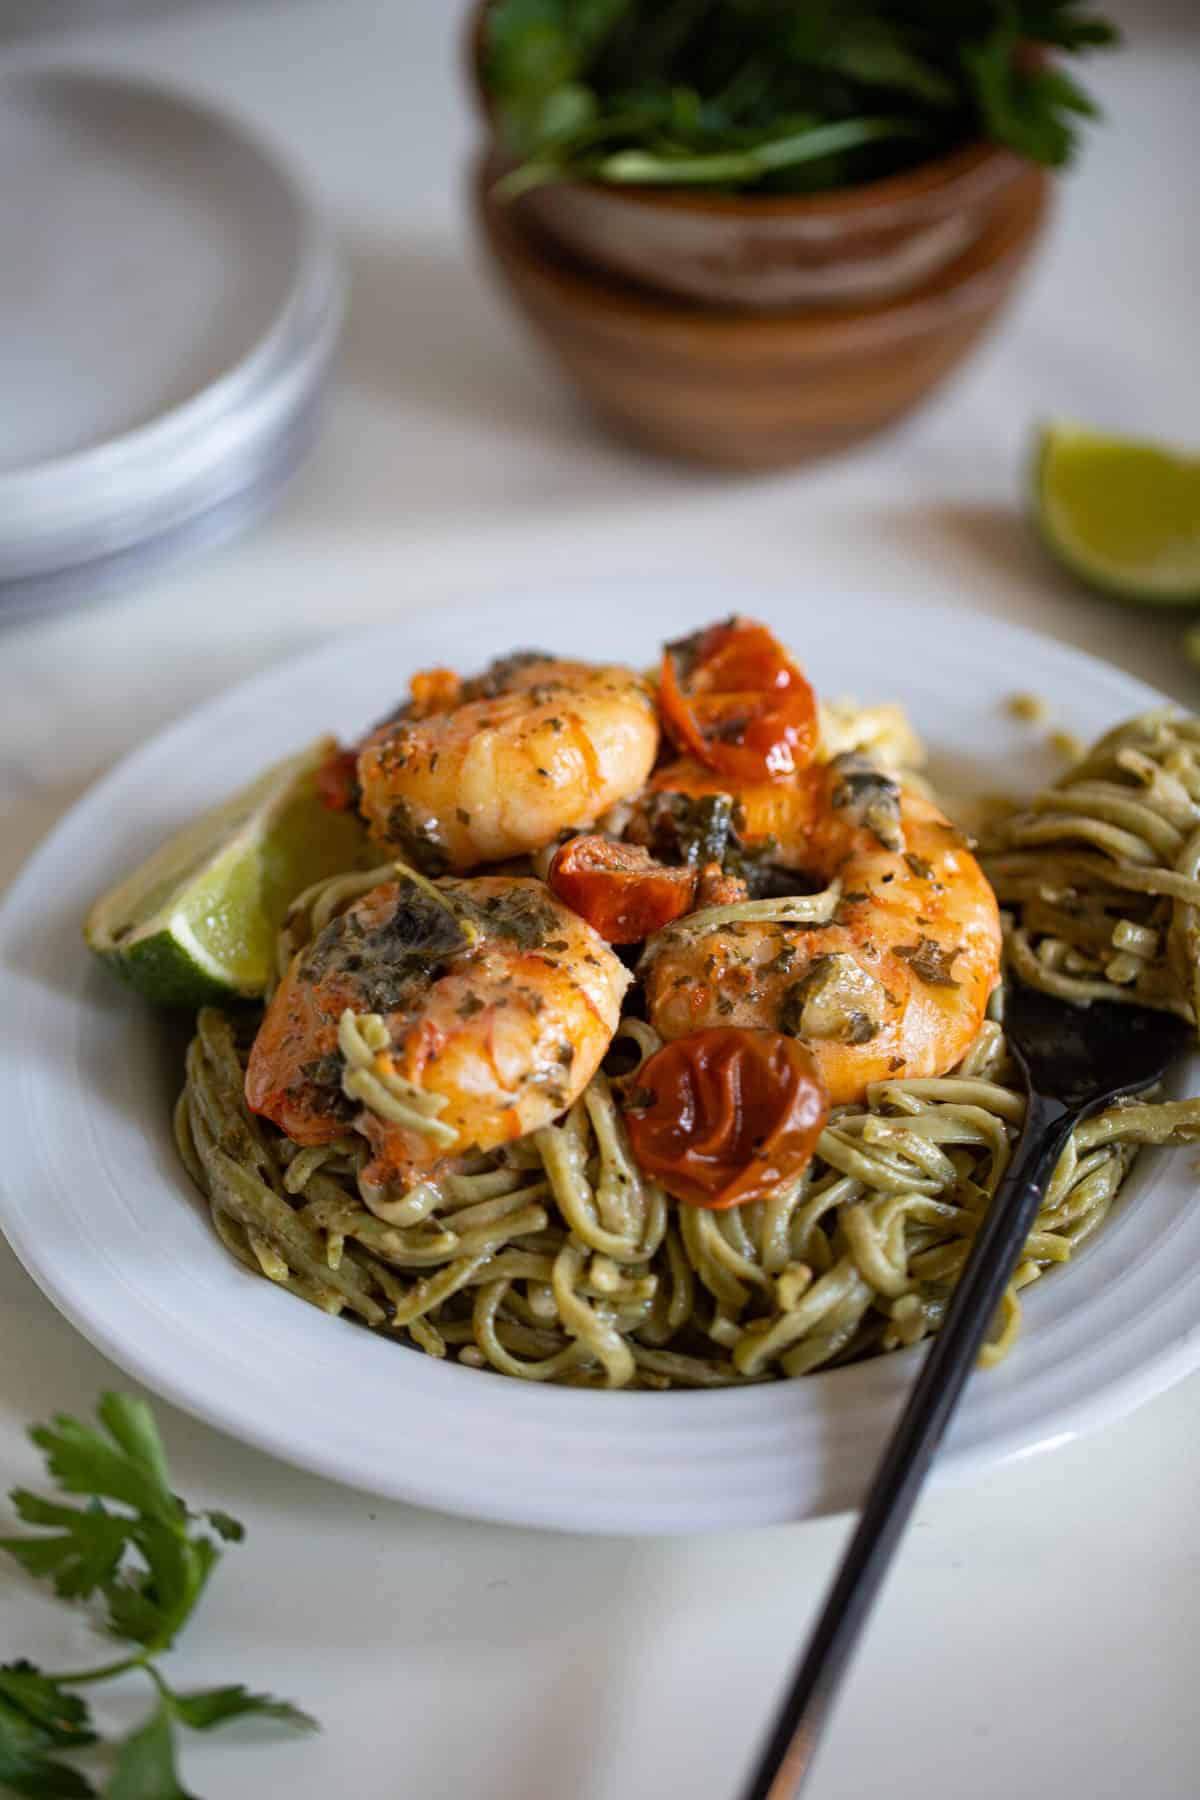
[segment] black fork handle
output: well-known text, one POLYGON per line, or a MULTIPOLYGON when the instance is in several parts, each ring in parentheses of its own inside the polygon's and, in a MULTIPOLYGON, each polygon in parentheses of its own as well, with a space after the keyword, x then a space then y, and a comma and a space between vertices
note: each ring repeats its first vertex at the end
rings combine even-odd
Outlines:
POLYGON ((971 1249, 948 1309, 875 1475, 857 1525, 754 1774, 743 1800, 793 1800, 809 1771, 823 1724, 897 1545, 1033 1225, 1065 1144, 1084 1110, 1036 1095, 1030 1098, 1023 1135, 971 1249))

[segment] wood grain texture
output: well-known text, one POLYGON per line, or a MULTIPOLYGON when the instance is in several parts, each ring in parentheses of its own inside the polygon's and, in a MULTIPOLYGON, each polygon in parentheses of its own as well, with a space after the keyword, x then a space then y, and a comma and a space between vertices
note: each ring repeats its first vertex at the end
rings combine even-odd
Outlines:
POLYGON ((1009 150, 976 142, 896 177, 816 195, 778 198, 577 182, 550 183, 530 190, 515 203, 516 217, 568 254, 598 272, 633 281, 652 292, 735 310, 762 312, 813 305, 893 298, 912 292, 949 265, 987 231, 1026 172, 1026 162, 1009 150))
POLYGON ((1041 168, 1026 164, 1000 197, 984 230, 945 266, 902 297, 750 315, 667 298, 594 270, 571 256, 493 195, 501 164, 491 152, 477 166, 474 192, 479 227, 501 281, 538 338, 600 416, 621 431, 668 453, 734 467, 784 466, 867 437, 913 408, 954 369, 1001 311, 1040 233, 1047 209, 1051 180, 1041 168))

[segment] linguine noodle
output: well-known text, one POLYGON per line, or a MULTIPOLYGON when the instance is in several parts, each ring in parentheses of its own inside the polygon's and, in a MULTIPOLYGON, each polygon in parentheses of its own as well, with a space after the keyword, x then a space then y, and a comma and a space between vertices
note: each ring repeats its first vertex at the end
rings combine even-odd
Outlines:
POLYGON ((1023 981, 1066 999, 1082 1002, 1101 999, 1171 1010, 1200 1027, 1200 721, 1165 709, 1131 720, 1106 735, 1054 785, 1038 794, 1030 805, 994 829, 985 867, 1002 906, 1013 910, 1007 937, 1010 964, 1023 981))

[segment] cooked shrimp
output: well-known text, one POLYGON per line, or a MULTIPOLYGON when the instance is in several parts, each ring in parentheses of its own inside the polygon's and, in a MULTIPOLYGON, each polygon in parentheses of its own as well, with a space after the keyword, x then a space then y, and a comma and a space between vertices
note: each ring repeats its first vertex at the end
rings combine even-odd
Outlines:
POLYGON ((797 785, 794 815, 809 822, 806 834, 777 844, 773 856, 825 882, 840 881, 841 893, 829 922, 802 926, 752 916, 705 924, 684 918, 649 941, 643 970, 650 1020, 666 1040, 720 1025, 772 1028, 798 1037, 810 1048, 835 1104, 861 1100, 869 1083, 882 1079, 943 1075, 958 1062, 977 1033, 1000 972, 1000 928, 996 898, 962 837, 933 805, 853 758, 837 758, 797 785))
POLYGON ((589 1081, 614 1035, 629 974, 601 938, 537 880, 497 877, 429 882, 403 875, 370 891, 324 928, 309 947, 297 954, 269 1006, 251 1052, 246 1078, 246 1101, 301 1144, 329 1143, 352 1126, 367 1136, 375 1155, 363 1178, 371 1185, 408 1184, 470 1149, 489 1150, 547 1124, 573 1102, 589 1081))
POLYGON ((639 791, 653 766, 660 740, 653 698, 644 681, 630 669, 564 661, 533 654, 513 656, 493 664, 481 677, 461 683, 442 670, 414 680, 414 701, 370 735, 357 758, 362 809, 378 841, 405 854, 431 874, 462 870, 535 851, 554 842, 565 831, 587 828, 609 807, 639 791))

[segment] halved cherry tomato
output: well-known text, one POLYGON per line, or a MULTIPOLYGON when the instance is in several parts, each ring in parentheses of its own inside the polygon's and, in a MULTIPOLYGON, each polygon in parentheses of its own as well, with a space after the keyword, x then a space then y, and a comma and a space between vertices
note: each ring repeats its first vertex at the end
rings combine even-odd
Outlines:
POLYGON ((343 748, 334 746, 316 772, 316 786, 319 799, 326 809, 336 811, 350 811, 357 805, 359 792, 357 770, 358 752, 356 748, 343 748))
POLYGON ((708 1209, 722 1210, 763 1198, 800 1173, 809 1162, 829 1113, 829 1098, 811 1054, 799 1042, 776 1031, 721 1027, 701 1031, 668 1043, 640 1068, 626 1120, 638 1165, 678 1200, 708 1209))
POLYGON ((771 632, 763 625, 737 616, 664 650, 658 700, 665 730, 677 746, 723 774, 746 781, 787 779, 809 764, 815 752, 818 734, 816 704, 811 686, 771 632))
POLYGON ((547 877, 552 890, 611 944, 636 943, 692 909, 698 876, 694 869, 669 867, 660 863, 644 849, 593 835, 574 836, 555 853, 547 877))

